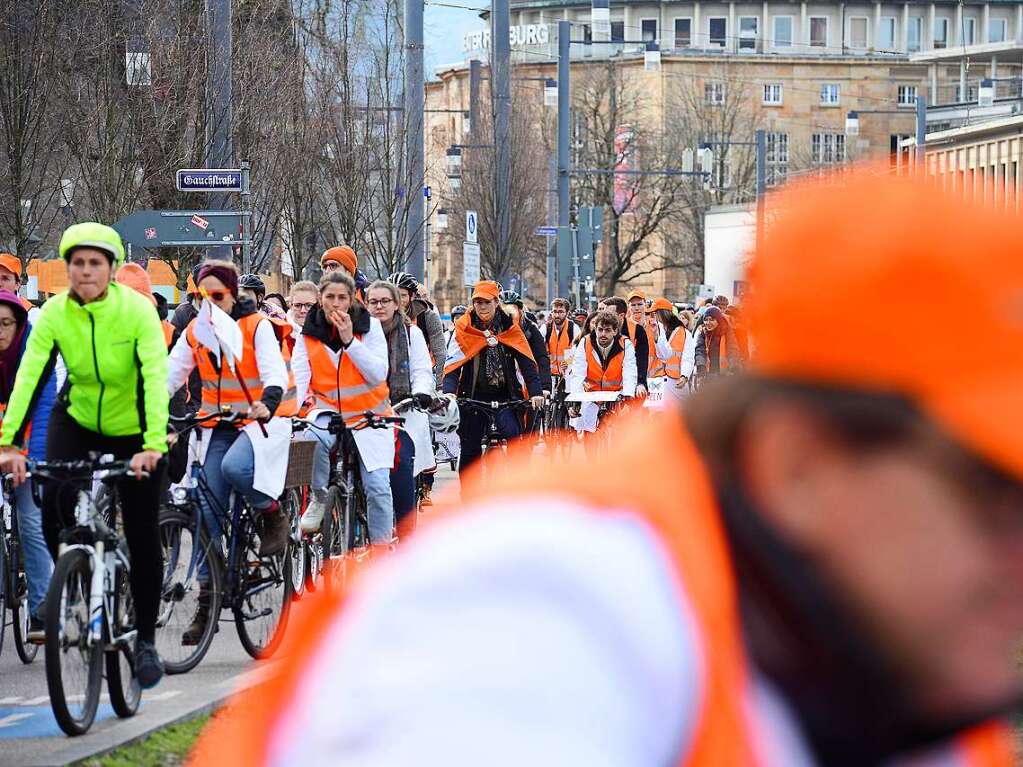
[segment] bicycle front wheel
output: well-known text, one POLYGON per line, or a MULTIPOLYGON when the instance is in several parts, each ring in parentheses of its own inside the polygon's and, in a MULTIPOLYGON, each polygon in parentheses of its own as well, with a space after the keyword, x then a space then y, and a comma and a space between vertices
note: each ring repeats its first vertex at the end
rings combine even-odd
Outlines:
POLYGON ((290 569, 293 542, 289 539, 284 551, 272 556, 263 557, 258 553, 259 543, 251 528, 251 523, 242 526, 239 532, 246 542, 244 550, 238 560, 238 590, 233 606, 236 627, 242 646, 251 657, 258 659, 270 657, 282 642, 290 611, 292 584, 290 569))
POLYGON ((346 577, 347 560, 350 525, 346 495, 338 486, 331 486, 327 492, 325 512, 321 527, 322 541, 323 580, 326 590, 343 587, 346 577))
POLYGON ((97 710, 102 682, 102 642, 92 642, 89 633, 89 607, 92 571, 91 559, 83 549, 70 549, 58 559, 51 581, 46 604, 45 669, 52 710, 62 731, 72 736, 84 734, 91 726, 97 710))
POLYGON ((112 622, 115 634, 111 639, 114 649, 108 649, 105 654, 105 662, 108 688, 111 705, 118 717, 125 718, 131 717, 137 712, 141 699, 142 691, 135 672, 135 660, 134 655, 135 641, 118 641, 120 636, 132 630, 135 625, 134 609, 126 572, 120 568, 117 573, 117 594, 116 613, 112 622))
POLYGON ((222 573, 219 554, 200 523, 197 531, 195 515, 175 508, 161 509, 159 524, 160 539, 163 552, 164 572, 156 633, 156 645, 168 674, 185 673, 195 667, 207 653, 217 629, 222 599, 222 573), (202 569, 206 571, 205 577, 201 576, 202 569))
POLYGON ((12 580, 9 575, 9 564, 8 539, 3 529, 2 519, 0 519, 0 654, 2 650, 4 641, 6 619, 9 601, 13 600, 9 592, 12 584, 12 580))
POLYGON ((300 599, 304 592, 306 579, 306 555, 305 548, 302 544, 302 535, 299 525, 302 514, 302 502, 301 495, 298 489, 293 488, 285 491, 281 499, 281 509, 287 516, 291 529, 291 542, 289 549, 291 556, 290 568, 293 599, 300 599))
POLYGON ((31 664, 36 658, 39 646, 28 642, 27 637, 30 626, 30 612, 28 604, 27 585, 23 573, 19 573, 14 580, 12 609, 13 619, 13 631, 15 646, 18 656, 23 664, 31 664))

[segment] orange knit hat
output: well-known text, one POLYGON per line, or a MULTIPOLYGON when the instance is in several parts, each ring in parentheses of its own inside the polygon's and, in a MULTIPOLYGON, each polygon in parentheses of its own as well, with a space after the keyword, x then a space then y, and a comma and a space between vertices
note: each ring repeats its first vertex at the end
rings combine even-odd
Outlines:
POLYGON ((321 268, 326 261, 334 261, 341 264, 349 273, 354 276, 358 263, 355 251, 350 246, 336 246, 325 251, 321 257, 320 262, 321 268))
POLYGON ((116 274, 115 279, 117 283, 124 285, 147 297, 156 306, 156 300, 152 290, 151 281, 147 272, 138 264, 129 262, 120 267, 116 274))

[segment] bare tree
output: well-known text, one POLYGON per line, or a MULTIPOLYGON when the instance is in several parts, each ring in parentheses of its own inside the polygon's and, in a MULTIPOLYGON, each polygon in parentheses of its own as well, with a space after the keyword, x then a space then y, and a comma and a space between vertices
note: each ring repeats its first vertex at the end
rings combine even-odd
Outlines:
POLYGON ((53 88, 54 81, 58 79, 58 57, 62 49, 58 44, 58 26, 63 4, 50 0, 30 3, 19 0, 1 0, 0 5, 0 130, 3 139, 0 143, 0 242, 19 256, 24 266, 46 239, 58 208, 54 205, 59 190, 63 159, 53 148, 60 102, 53 88))
POLYGON ((605 213, 605 232, 602 259, 598 260, 597 277, 602 290, 612 294, 618 286, 665 269, 668 264, 659 235, 679 214, 685 203, 685 190, 693 183, 686 177, 661 174, 666 168, 678 168, 681 148, 676 131, 666 131, 634 78, 643 76, 641 68, 609 58, 605 63, 588 68, 574 94, 573 105, 575 141, 574 166, 583 171, 573 179, 576 200, 581 204, 601 206, 605 213))

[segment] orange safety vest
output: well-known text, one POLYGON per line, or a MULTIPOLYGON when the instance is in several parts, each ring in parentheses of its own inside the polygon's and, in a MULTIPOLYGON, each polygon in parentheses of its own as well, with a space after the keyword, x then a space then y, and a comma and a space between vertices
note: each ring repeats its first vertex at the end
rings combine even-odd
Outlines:
POLYGON ((602 364, 597 355, 597 351, 591 337, 587 336, 584 340, 583 349, 587 362, 587 371, 584 386, 584 391, 619 391, 623 388, 624 356, 624 347, 621 348, 602 364))
POLYGON ((389 390, 386 380, 374 386, 367 383, 361 372, 351 359, 350 355, 342 353, 339 364, 335 365, 326 345, 311 336, 303 335, 311 371, 310 391, 313 401, 310 409, 325 409, 341 413, 348 425, 356 423, 365 411, 370 411, 378 415, 392 415, 389 399, 389 390))
POLYGON ((687 338, 687 331, 683 328, 678 326, 669 340, 669 344, 672 349, 672 354, 663 366, 664 375, 674 380, 679 380, 681 377, 681 368, 682 358, 687 338))
MULTIPOLYGON (((202 388, 201 397, 201 411, 205 413, 218 412, 227 406, 232 412, 247 413, 250 406, 249 397, 253 403, 261 399, 263 392, 263 386, 258 367, 255 349, 255 335, 258 324, 268 318, 258 313, 252 313, 237 321, 243 337, 243 352, 240 359, 235 360, 235 371, 222 364, 218 370, 211 352, 201 345, 194 334, 194 320, 189 325, 186 332, 187 340, 192 349, 200 375, 202 388), (248 391, 248 399, 238 377, 242 379, 248 391)), ((298 408, 293 387, 291 392, 285 392, 274 416, 290 417, 297 414, 298 408)), ((245 419, 238 424, 247 424, 252 419, 245 419)))
POLYGON ((551 375, 563 375, 563 369, 566 364, 566 352, 571 349, 573 340, 570 336, 571 321, 566 318, 561 331, 557 332, 553 322, 547 326, 547 347, 550 359, 550 369, 551 375))
MULTIPOLYGON (((622 486, 629 485, 628 509, 651 530, 663 547, 679 599, 679 614, 692 621, 699 632, 701 687, 694 727, 674 763, 678 767, 746 767, 761 764, 759 733, 771 725, 758 720, 746 650, 743 642, 734 569, 714 490, 706 469, 679 418, 647 419, 640 415, 626 419, 616 439, 620 448, 609 454, 570 460, 553 472, 536 471, 530 446, 513 449, 500 474, 463 489, 462 509, 475 502, 492 506, 503 498, 522 499, 525 487, 531 497, 550 495, 571 499, 594 515, 623 515, 622 505, 608 502, 621 497, 622 486), (664 499, 685 497, 686 514, 679 513, 680 505, 664 499), (650 452, 651 443, 664 449, 650 452)), ((302 601, 296 625, 290 625, 277 676, 246 691, 220 715, 214 719, 194 750, 190 767, 261 767, 269 764, 271 743, 302 736, 303 720, 290 716, 310 672, 315 674, 324 639, 339 636, 337 628, 345 618, 343 597, 328 591, 309 605, 302 601)), ((958 767, 1011 767, 1015 764, 1012 729, 996 720, 966 732, 950 744, 958 767)))
POLYGON ((165 345, 169 348, 171 347, 175 331, 175 327, 168 320, 162 320, 161 323, 165 339, 165 345))
POLYGON ((281 347, 282 356, 284 360, 288 377, 288 387, 283 398, 297 401, 297 390, 292 365, 294 341, 291 335, 293 327, 288 321, 273 317, 267 317, 272 325, 281 347))

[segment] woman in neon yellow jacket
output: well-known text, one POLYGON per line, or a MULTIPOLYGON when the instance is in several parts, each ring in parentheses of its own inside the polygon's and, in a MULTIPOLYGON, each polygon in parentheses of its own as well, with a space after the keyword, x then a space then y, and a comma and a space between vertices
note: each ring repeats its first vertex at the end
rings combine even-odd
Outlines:
MULTIPOLYGON (((25 459, 19 450, 24 447, 28 413, 40 388, 48 380, 59 352, 65 363, 68 377, 50 416, 46 453, 49 460, 86 459, 90 453, 112 454, 118 459, 129 459, 137 477, 120 482, 124 530, 132 562, 131 585, 137 620, 136 672, 143 687, 153 687, 164 674, 154 642, 163 568, 157 521, 168 422, 167 353, 160 321, 150 302, 136 292, 111 280, 116 269, 125 259, 121 237, 110 227, 90 222, 70 226, 63 234, 58 252, 68 262, 69 290, 52 297, 42 308, 26 347, 0 432, 0 470, 13 473, 16 486, 25 478, 25 459)), ((56 556, 61 528, 70 523, 75 499, 54 482, 44 488, 42 524, 51 555, 56 556)))

